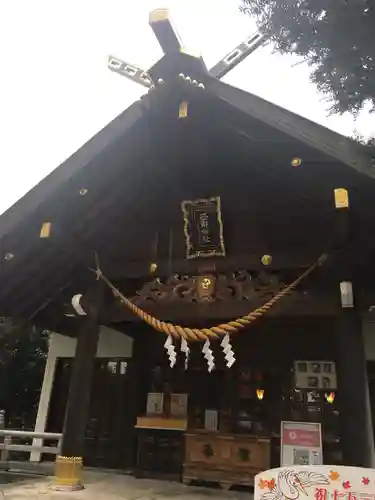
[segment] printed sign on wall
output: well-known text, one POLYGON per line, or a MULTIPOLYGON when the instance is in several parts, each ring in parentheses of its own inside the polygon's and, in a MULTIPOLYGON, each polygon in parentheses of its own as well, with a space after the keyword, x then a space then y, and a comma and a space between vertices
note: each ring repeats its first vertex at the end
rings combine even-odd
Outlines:
POLYGON ((323 461, 322 446, 321 424, 308 422, 291 422, 281 421, 281 444, 280 448, 281 454, 280 464, 283 466, 300 465, 322 465, 323 461))
POLYGON ((331 361, 295 361, 294 365, 295 379, 295 387, 299 389, 306 389, 317 390, 321 389, 329 391, 336 390, 337 388, 337 381, 335 363, 331 361))
POLYGON ((164 397, 163 393, 148 393, 147 398, 147 415, 160 415, 163 413, 164 397))
POLYGON ((259 474, 255 477, 254 500, 285 500, 289 499, 296 500, 375 500, 375 469, 339 466, 294 466, 289 468, 284 467, 268 470, 259 474))
POLYGON ((170 412, 172 417, 186 417, 187 415, 188 398, 188 394, 183 393, 181 394, 174 393, 172 394, 171 395, 171 408, 170 412))

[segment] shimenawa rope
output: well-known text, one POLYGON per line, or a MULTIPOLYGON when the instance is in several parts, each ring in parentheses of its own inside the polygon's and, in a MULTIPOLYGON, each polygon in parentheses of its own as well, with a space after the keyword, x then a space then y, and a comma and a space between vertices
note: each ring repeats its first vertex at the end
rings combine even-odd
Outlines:
POLYGON ((143 321, 150 325, 156 330, 172 336, 176 338, 183 338, 190 341, 205 340, 238 332, 262 316, 267 312, 281 299, 289 294, 294 289, 308 276, 318 267, 322 265, 326 260, 328 255, 323 253, 316 262, 312 265, 295 280, 284 288, 273 297, 260 307, 250 312, 246 315, 229 322, 208 328, 199 329, 185 327, 162 321, 152 316, 125 297, 102 272, 100 269, 97 255, 95 253, 96 269, 89 269, 96 274, 98 280, 101 279, 112 291, 115 297, 120 298, 121 302, 143 321))

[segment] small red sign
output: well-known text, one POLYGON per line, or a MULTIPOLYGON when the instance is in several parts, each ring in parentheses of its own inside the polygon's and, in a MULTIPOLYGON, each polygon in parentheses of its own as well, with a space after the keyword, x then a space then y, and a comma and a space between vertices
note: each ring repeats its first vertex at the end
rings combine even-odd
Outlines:
POLYGON ((303 429, 300 425, 297 424, 294 426, 289 423, 283 428, 283 444, 291 446, 316 447, 320 447, 320 435, 319 428, 311 426, 309 429, 307 426, 303 429))
POLYGON ((283 441, 285 445, 303 446, 312 447, 319 447, 320 443, 320 436, 318 431, 300 430, 289 430, 285 432, 283 441))

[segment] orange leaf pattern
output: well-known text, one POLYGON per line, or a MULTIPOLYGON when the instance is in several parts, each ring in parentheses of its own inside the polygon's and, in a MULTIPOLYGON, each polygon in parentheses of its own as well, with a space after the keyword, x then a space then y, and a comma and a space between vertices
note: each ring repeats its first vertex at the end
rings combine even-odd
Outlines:
POLYGON ((336 481, 340 478, 340 474, 338 472, 334 471, 330 471, 329 478, 332 481, 336 481))

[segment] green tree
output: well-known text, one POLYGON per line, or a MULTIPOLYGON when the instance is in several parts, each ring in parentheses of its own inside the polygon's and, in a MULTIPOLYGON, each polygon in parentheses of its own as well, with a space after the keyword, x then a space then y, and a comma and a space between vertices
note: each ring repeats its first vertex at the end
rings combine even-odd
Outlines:
POLYGON ((359 134, 355 134, 352 138, 360 149, 361 149, 362 154, 364 151, 370 159, 373 167, 374 165, 375 167, 375 138, 373 137, 369 138, 365 138, 365 137, 359 134))
POLYGON ((5 409, 7 425, 16 428, 32 428, 35 422, 37 409, 48 348, 48 333, 31 325, 14 325, 11 321, 1 318, 0 323, 0 409, 5 409))
POLYGON ((369 104, 372 111, 375 111, 375 5, 373 0, 242 0, 241 10, 256 19, 258 26, 274 43, 277 51, 284 53, 291 53, 300 56, 311 65, 311 79, 323 93, 327 95, 332 104, 331 111, 342 113, 348 110, 354 114, 360 110, 364 104, 369 104))

